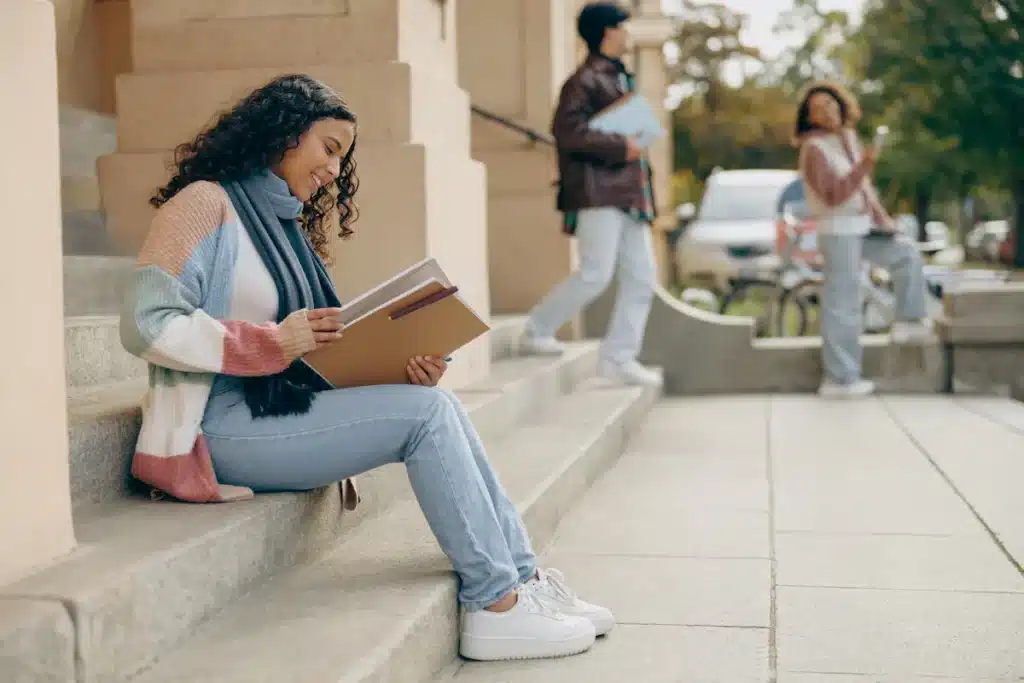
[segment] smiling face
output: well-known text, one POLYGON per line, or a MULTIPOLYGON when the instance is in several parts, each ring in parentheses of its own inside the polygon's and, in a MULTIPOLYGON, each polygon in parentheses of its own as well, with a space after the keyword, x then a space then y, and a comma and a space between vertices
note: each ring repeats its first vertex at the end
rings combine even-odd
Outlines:
POLYGON ((297 146, 286 151, 274 172, 286 182, 292 194, 301 201, 306 202, 321 188, 335 181, 340 173, 342 160, 346 157, 354 142, 356 131, 355 126, 352 122, 339 119, 329 118, 316 121, 307 131, 300 136, 297 146))
POLYGON ((811 124, 822 129, 833 132, 837 131, 843 127, 842 111, 838 101, 831 93, 821 91, 812 95, 808 102, 808 118, 811 124))

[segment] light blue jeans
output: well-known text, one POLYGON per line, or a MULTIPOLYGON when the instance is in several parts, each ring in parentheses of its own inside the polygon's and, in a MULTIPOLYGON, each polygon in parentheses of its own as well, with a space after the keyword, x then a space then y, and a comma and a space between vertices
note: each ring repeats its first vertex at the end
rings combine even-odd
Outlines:
POLYGON ((521 517, 501 486, 476 431, 458 398, 446 390, 412 385, 397 385, 335 390, 317 394, 310 411, 304 415, 253 419, 236 379, 218 376, 204 416, 203 428, 218 479, 224 483, 251 487, 257 491, 301 491, 322 487, 387 464, 404 463, 420 508, 460 579, 459 602, 471 611, 493 604, 535 573, 535 557, 521 517))
POLYGON ((860 275, 863 262, 867 261, 888 270, 893 278, 895 294, 895 320, 918 321, 927 316, 927 285, 924 277, 920 253, 913 241, 903 236, 885 237, 864 237, 857 235, 820 234, 818 238, 824 261, 824 282, 821 306, 821 332, 823 340, 823 364, 827 379, 835 383, 846 385, 861 380, 863 351, 860 341, 862 326, 862 305, 860 287, 860 275))
POLYGON ((530 332, 541 337, 553 336, 557 330, 606 290, 617 270, 619 277, 619 289, 601 352, 601 357, 616 364, 635 360, 640 351, 652 302, 657 273, 649 226, 636 220, 618 208, 582 209, 578 215, 576 234, 581 268, 559 285, 532 310, 527 326, 530 332))

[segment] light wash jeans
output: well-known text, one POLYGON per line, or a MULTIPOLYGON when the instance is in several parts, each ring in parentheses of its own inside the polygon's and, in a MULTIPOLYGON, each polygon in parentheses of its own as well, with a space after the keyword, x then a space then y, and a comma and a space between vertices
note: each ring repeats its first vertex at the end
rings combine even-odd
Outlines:
POLYGON ((446 390, 412 385, 397 385, 335 390, 319 393, 305 415, 252 419, 236 379, 218 375, 204 418, 203 428, 218 479, 227 484, 247 486, 259 491, 300 491, 322 487, 387 464, 404 463, 420 508, 460 579, 459 602, 470 611, 492 605, 535 573, 535 556, 521 518, 499 482, 478 435, 458 398, 446 390))
POLYGON ((601 352, 601 357, 616 364, 635 360, 640 351, 653 296, 653 289, 656 282, 656 266, 649 227, 617 208, 582 209, 578 215, 576 235, 578 240, 580 269, 560 284, 532 310, 527 327, 532 334, 542 337, 552 337, 559 328, 607 289, 617 269, 619 277, 619 289, 601 352))
POLYGON ((859 283, 862 264, 866 261, 888 270, 893 277, 895 292, 895 320, 914 321, 924 319, 927 314, 927 286, 923 273, 920 253, 913 241, 903 236, 883 237, 848 235, 820 234, 818 240, 824 259, 824 283, 821 302, 823 350, 823 361, 826 378, 835 383, 846 385, 861 380, 863 352, 860 342, 862 327, 862 306, 859 283))

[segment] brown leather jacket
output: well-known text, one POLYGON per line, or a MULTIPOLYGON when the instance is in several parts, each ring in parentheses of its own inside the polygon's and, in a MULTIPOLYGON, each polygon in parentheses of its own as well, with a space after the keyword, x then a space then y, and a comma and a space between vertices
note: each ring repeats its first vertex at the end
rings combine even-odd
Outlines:
POLYGON ((588 121, 599 112, 626 94, 621 82, 619 64, 605 57, 592 54, 563 85, 551 129, 557 143, 560 176, 557 206, 560 211, 567 212, 588 208, 611 207, 626 209, 643 207, 645 178, 639 161, 627 162, 627 143, 623 136, 588 129, 588 121))

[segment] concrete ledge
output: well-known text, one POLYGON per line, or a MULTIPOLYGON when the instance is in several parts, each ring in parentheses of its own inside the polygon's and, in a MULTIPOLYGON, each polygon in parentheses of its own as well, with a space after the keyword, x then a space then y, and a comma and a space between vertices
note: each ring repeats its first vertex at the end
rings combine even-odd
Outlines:
POLYGON ((63 604, 47 599, 34 600, 15 598, 5 598, 0 594, 0 679, 5 683, 69 683, 76 680, 75 663, 75 634, 71 619, 63 604))
MULTIPOLYGON (((656 291, 641 357, 644 362, 664 368, 667 395, 776 392, 797 393, 815 391, 821 382, 821 338, 754 339, 754 319, 710 313, 684 303, 660 287, 656 291)), ((941 360, 936 346, 899 348, 891 347, 887 336, 866 336, 863 340, 865 351, 865 375, 879 381, 880 388, 892 392, 937 392, 941 384, 941 360)), ((587 334, 591 337, 603 336, 614 299, 614 287, 588 309, 585 317, 587 334)))
POLYGON ((944 301, 945 316, 939 323, 939 332, 943 342, 951 347, 950 357, 954 384, 965 383, 974 391, 1020 394, 1021 379, 1024 375, 1024 300, 1024 282, 981 282, 965 281, 946 293, 944 301))
MULTIPOLYGON (((330 558, 279 577, 203 626, 183 649, 170 653, 137 678, 135 683, 308 683, 425 681, 455 657, 458 628, 454 578, 414 502, 408 501, 354 531, 330 558)), ((521 428, 489 453, 510 496, 520 508, 536 548, 542 547, 552 535, 556 523, 591 483, 619 457, 627 440, 658 395, 653 390, 603 388, 595 384, 561 400, 541 424, 521 428)))

